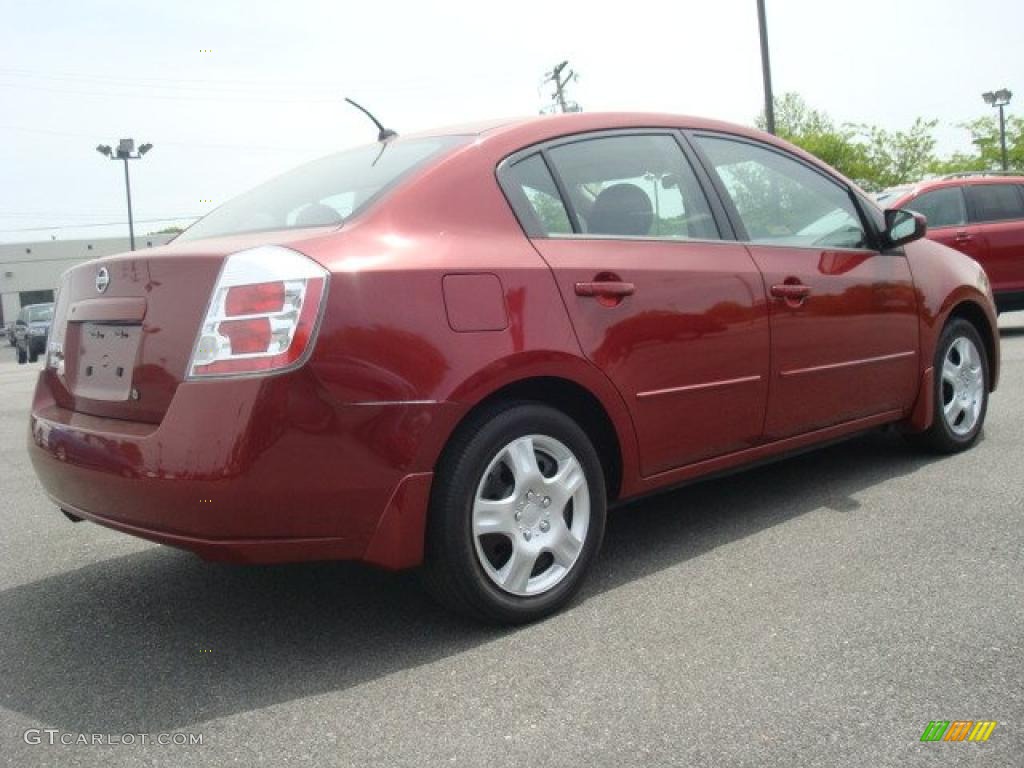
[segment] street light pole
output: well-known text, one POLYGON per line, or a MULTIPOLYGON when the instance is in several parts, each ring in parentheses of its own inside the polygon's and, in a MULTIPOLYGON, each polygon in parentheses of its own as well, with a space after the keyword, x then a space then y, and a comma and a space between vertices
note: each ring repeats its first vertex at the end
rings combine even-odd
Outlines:
POLYGON ((994 92, 986 92, 982 94, 983 99, 988 105, 999 109, 999 121, 1001 156, 1001 164, 1003 172, 1008 171, 1008 158, 1006 140, 1005 118, 1004 109, 1009 104, 1012 97, 1012 92, 1004 88, 994 92))
POLYGON ((765 121, 767 132, 774 135, 775 131, 774 107, 770 63, 770 59, 766 23, 765 0, 757 0, 757 4, 760 40, 765 108, 765 121))
POLYGON ((1005 173, 1008 169, 1008 162, 1006 141, 1005 118, 1004 109, 1006 104, 999 104, 999 118, 1000 132, 1001 154, 1001 161, 1002 169, 1005 173))
POLYGON ((133 215, 131 196, 128 160, 140 159, 154 146, 149 143, 142 144, 136 153, 134 139, 121 139, 115 151, 110 145, 100 145, 96 147, 97 151, 112 160, 123 160, 128 214, 128 218, 130 241, 130 250, 135 251, 133 215))
POLYGON ((123 158, 126 192, 128 211, 128 219, 130 239, 130 250, 135 251, 135 245, 131 196, 128 162, 128 157, 123 158))

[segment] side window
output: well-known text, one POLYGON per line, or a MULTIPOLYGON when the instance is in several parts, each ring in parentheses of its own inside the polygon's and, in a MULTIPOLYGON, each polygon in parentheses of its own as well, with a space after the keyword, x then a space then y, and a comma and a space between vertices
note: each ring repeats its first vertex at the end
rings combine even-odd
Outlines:
POLYGON ((529 211, 518 210, 520 217, 532 215, 542 232, 547 235, 572 234, 572 227, 556 186, 541 155, 534 154, 516 163, 507 170, 507 182, 514 188, 512 193, 519 193, 523 197, 513 205, 521 209, 524 203, 529 207, 529 211))
POLYGON ((751 242, 775 245, 814 247, 859 248, 870 247, 861 219, 847 190, 798 161, 774 150, 745 142, 708 136, 698 136, 697 141, 709 159, 735 207, 751 242))
POLYGON ((972 221, 982 222, 1024 218, 1024 202, 1019 191, 1016 186, 1009 184, 980 184, 967 186, 967 193, 973 206, 972 221))
POLYGON ((962 188, 958 186, 939 189, 927 192, 912 200, 902 207, 921 213, 927 217, 929 228, 937 228, 964 225, 966 221, 966 208, 962 188))
POLYGON ((719 239, 720 235, 709 206, 693 170, 676 140, 670 135, 625 135, 581 140, 551 148, 549 156, 566 189, 584 234, 680 239, 719 239))

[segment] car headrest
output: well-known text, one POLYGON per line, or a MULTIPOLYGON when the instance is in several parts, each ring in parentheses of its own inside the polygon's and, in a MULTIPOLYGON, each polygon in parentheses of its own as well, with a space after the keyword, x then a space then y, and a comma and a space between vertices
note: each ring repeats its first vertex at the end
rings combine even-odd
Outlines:
POLYGON ((340 225, 343 220, 341 216, 335 209, 320 203, 313 203, 306 206, 300 210, 296 217, 294 227, 311 227, 340 225))
POLYGON ((653 221, 653 208, 649 197, 639 186, 629 183, 619 183, 608 187, 601 191, 595 200, 588 219, 589 231, 596 234, 607 234, 633 236, 641 236, 648 235, 653 221))

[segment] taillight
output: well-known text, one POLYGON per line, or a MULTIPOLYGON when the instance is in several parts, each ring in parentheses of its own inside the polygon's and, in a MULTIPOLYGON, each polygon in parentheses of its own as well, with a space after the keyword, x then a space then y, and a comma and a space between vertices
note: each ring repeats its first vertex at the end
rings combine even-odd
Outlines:
POLYGON ((188 372, 189 378, 274 372, 296 367, 303 362, 311 349, 327 287, 328 273, 318 264, 298 252, 278 246, 262 246, 233 254, 227 258, 213 291, 209 306, 193 350, 188 372))
POLYGON ((64 376, 65 370, 64 347, 63 348, 66 325, 67 302, 62 299, 69 294, 70 270, 66 270, 62 275, 56 292, 51 325, 47 340, 45 367, 56 371, 59 376, 64 376))

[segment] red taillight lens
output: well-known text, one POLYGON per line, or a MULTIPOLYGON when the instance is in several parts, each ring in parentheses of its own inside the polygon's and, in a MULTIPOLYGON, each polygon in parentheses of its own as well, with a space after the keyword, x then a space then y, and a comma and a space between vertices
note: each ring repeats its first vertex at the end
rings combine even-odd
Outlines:
POLYGON ((189 377, 257 373, 283 370, 300 364, 308 353, 316 330, 327 285, 328 273, 316 263, 296 251, 276 246, 264 246, 234 254, 228 258, 220 275, 193 351, 189 369, 189 377))
POLYGON ((228 339, 233 354, 253 354, 266 352, 271 342, 271 326, 268 318, 254 318, 250 319, 225 321, 220 322, 218 326, 219 333, 228 339))
POLYGON ((285 286, 283 282, 272 282, 252 285, 237 286, 228 289, 225 301, 226 314, 230 316, 237 316, 281 311, 283 307, 285 298, 285 286))

